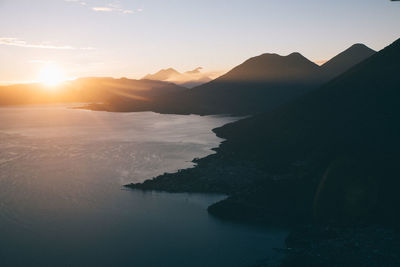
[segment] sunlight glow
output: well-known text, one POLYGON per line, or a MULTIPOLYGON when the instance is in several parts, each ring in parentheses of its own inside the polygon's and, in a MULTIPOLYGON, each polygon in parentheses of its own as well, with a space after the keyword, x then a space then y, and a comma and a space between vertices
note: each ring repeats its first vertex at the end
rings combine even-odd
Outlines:
POLYGON ((63 73, 59 67, 55 65, 46 65, 45 67, 40 70, 39 77, 40 82, 48 86, 55 86, 59 84, 65 80, 64 74, 63 73))

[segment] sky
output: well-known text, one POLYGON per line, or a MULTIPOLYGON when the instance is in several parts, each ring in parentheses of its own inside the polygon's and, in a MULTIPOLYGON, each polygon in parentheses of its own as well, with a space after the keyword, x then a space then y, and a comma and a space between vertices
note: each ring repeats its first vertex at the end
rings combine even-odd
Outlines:
POLYGON ((63 77, 70 78, 86 76, 102 76, 140 78, 148 73, 153 73, 163 68, 173 67, 179 71, 186 71, 201 66, 205 72, 216 73, 223 73, 251 57, 266 53, 275 53, 286 55, 296 51, 301 53, 312 61, 323 61, 329 59, 355 43, 363 43, 376 50, 380 50, 400 37, 400 3, 387 0, 199 0, 35 0, 0 0, 0 83, 25 82, 38 80, 42 69, 50 65, 55 66, 62 71, 63 77))

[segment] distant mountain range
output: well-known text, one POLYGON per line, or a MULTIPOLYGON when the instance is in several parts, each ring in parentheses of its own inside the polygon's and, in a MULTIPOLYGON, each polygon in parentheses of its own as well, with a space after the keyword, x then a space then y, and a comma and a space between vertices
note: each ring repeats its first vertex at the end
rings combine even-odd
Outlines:
POLYGON ((293 53, 287 56, 282 56, 275 54, 265 54, 251 58, 219 77, 212 81, 201 72, 201 68, 197 68, 191 71, 181 73, 171 68, 147 75, 142 80, 102 78, 84 78, 66 82, 57 91, 51 92, 39 84, 4 86, 0 88, 0 104, 46 103, 55 102, 97 102, 88 108, 113 111, 153 111, 164 113, 189 114, 231 114, 240 115, 255 114, 273 109, 293 99, 314 89, 338 75, 344 72, 375 53, 372 49, 357 43, 321 66, 317 65, 298 53, 293 53), (205 83, 190 89, 184 89, 200 83, 205 83))
POLYGON ((253 114, 273 109, 309 91, 314 89, 369 57, 376 52, 363 45, 354 45, 320 67, 297 52, 286 56, 282 56, 275 54, 264 54, 250 59, 239 65, 224 75, 210 82, 173 96, 161 99, 154 108, 158 111, 169 113, 183 113, 216 114, 221 113, 242 115, 247 114, 253 114))
POLYGON ((155 80, 171 82, 188 88, 192 88, 199 85, 206 83, 213 80, 205 74, 201 72, 202 68, 201 66, 196 69, 182 73, 179 72, 173 68, 163 69, 154 74, 149 74, 141 79, 148 80, 155 80))
POLYGON ((288 56, 281 56, 274 54, 264 54, 250 59, 241 64, 222 76, 206 84, 196 87, 189 91, 185 92, 185 99, 181 101, 192 108, 195 107, 194 113, 208 114, 219 113, 250 114, 256 113, 266 109, 273 108, 290 99, 303 93, 321 83, 319 75, 319 66, 297 53, 294 53, 288 56))

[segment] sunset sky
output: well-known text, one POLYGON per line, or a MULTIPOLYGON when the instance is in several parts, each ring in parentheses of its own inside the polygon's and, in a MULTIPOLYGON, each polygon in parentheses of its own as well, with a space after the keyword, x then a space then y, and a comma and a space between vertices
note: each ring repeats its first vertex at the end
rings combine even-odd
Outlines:
POLYGON ((123 0, 119 1, 105 0, 0 0, 0 83, 38 81, 41 71, 48 65, 54 65, 60 70, 62 77, 69 78, 84 76, 105 76, 139 78, 162 68, 173 67, 180 71, 186 71, 201 66, 208 72, 219 72, 226 71, 250 57, 269 52, 285 55, 297 51, 314 61, 326 60, 353 44, 361 42, 376 50, 380 49, 400 37, 400 2, 391 2, 387 0, 285 0, 146 0, 123 0))

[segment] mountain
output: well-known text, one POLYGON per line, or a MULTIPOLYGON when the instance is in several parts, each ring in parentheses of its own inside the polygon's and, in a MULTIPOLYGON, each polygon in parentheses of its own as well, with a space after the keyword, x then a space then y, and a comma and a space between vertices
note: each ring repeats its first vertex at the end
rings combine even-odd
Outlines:
POLYGON ((310 61, 299 53, 293 53, 287 56, 282 56, 275 54, 263 54, 259 56, 251 58, 234 68, 226 74, 215 80, 215 82, 241 82, 264 83, 302 83, 315 82, 319 73, 319 66, 310 61))
POLYGON ((277 175, 286 179, 269 188, 252 190, 253 195, 244 194, 240 196, 240 202, 236 196, 214 207, 214 212, 224 214, 240 210, 244 201, 248 207, 258 194, 258 206, 262 200, 265 206, 277 213, 268 203, 281 203, 285 206, 296 205, 284 211, 288 214, 311 214, 319 220, 330 221, 369 220, 389 223, 400 220, 397 211, 400 207, 400 198, 397 190, 400 185, 398 167, 400 144, 400 128, 398 121, 400 110, 398 103, 400 99, 400 77, 398 73, 400 66, 400 39, 386 48, 370 57, 320 88, 282 106, 273 112, 266 113, 225 126, 216 131, 219 136, 228 140, 221 147, 225 155, 230 155, 259 163, 263 170, 272 175, 277 175))
POLYGON ((269 223, 300 223, 314 219, 321 222, 336 223, 377 223, 398 225, 399 221, 400 196, 398 190, 400 183, 398 167, 400 146, 400 127, 398 121, 400 110, 398 103, 400 96, 400 77, 398 73, 400 66, 400 39, 386 48, 370 57, 329 82, 306 94, 273 110, 222 127, 214 130, 219 137, 226 139, 217 150, 217 153, 196 161, 198 167, 181 171, 175 174, 165 174, 140 184, 133 184, 127 186, 147 190, 160 190, 174 192, 208 192, 229 194, 228 198, 209 207, 210 213, 224 219, 231 219, 269 223))
POLYGON ((359 266, 361 262, 366 266, 381 266, 383 260, 385 266, 398 266, 399 242, 400 177, 399 173, 400 129, 399 123, 400 111, 400 78, 398 74, 400 67, 400 39, 389 46, 361 62, 318 88, 282 105, 274 110, 232 123, 214 130, 219 137, 226 139, 213 155, 195 161, 197 167, 170 174, 165 174, 139 184, 131 184, 126 187, 147 190, 156 190, 174 192, 223 193, 229 197, 208 207, 209 213, 221 219, 282 226, 288 224, 292 230, 286 241, 285 259, 280 266, 359 266))
POLYGON ((148 75, 140 80, 101 78, 86 78, 64 83, 56 92, 51 93, 40 85, 19 85, 12 87, 0 87, 0 96, 3 95, 0 104, 21 102, 38 103, 59 101, 92 102, 105 102, 104 106, 97 104, 90 107, 97 109, 117 111, 135 111, 150 110, 163 113, 188 114, 192 113, 205 115, 210 114, 228 114, 241 115, 256 114, 272 110, 316 88, 322 84, 355 65, 363 58, 368 57, 374 51, 362 45, 356 44, 332 59, 321 67, 317 65, 298 53, 293 53, 287 56, 282 56, 275 54, 264 54, 248 59, 225 74, 212 81, 202 72, 200 67, 193 70, 181 73, 171 68, 162 70, 154 74, 148 75), (30 90, 24 90, 28 87, 35 88, 34 92, 30 90), (183 87, 193 88, 185 91, 183 87), (170 83, 178 84, 184 87, 176 86, 170 83))
POLYGON ((293 53, 287 56, 282 56, 275 54, 264 54, 251 58, 220 77, 208 83, 196 87, 170 99, 163 99, 162 103, 157 104, 156 107, 160 112, 177 113, 218 114, 220 113, 240 115, 255 114, 271 110, 308 92, 339 75, 375 53, 372 49, 360 44, 356 44, 335 57, 321 67, 317 65, 298 53, 293 53))
POLYGON ((321 66, 322 71, 327 79, 331 79, 346 71, 352 67, 376 53, 377 52, 368 47, 363 44, 354 44, 349 48, 339 54, 321 66))
POLYGON ((177 113, 217 114, 221 113, 242 115, 243 114, 252 114, 272 109, 314 88, 322 83, 320 67, 307 59, 298 53, 293 53, 287 56, 282 56, 275 54, 265 54, 251 58, 220 77, 210 82, 194 88, 175 96, 170 99, 166 99, 157 106, 159 112, 177 113))
POLYGON ((104 103, 109 108, 113 109, 118 106, 118 110, 123 110, 128 106, 135 106, 138 110, 147 108, 154 99, 163 95, 176 93, 187 89, 174 84, 159 81, 141 80, 135 80, 123 78, 119 79, 94 77, 81 78, 71 81, 67 81, 55 87, 49 87, 39 83, 29 84, 18 84, 6 86, 0 86, 0 105, 31 104, 56 103, 63 102, 75 102, 104 103))
POLYGON ((202 68, 198 67, 193 70, 181 73, 172 68, 163 69, 154 74, 149 74, 142 78, 142 80, 153 80, 173 82, 174 83, 188 88, 192 88, 212 80, 205 74, 201 72, 202 68))

